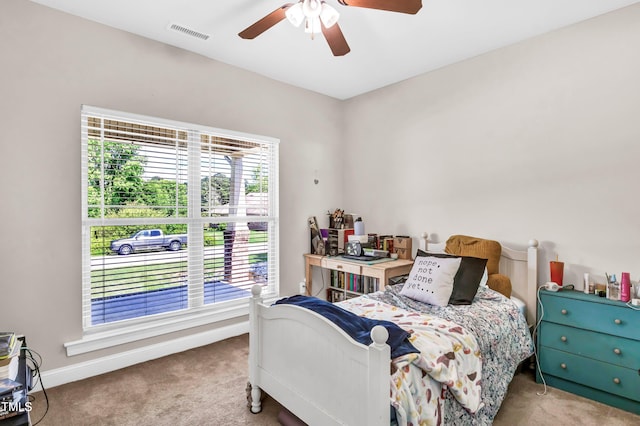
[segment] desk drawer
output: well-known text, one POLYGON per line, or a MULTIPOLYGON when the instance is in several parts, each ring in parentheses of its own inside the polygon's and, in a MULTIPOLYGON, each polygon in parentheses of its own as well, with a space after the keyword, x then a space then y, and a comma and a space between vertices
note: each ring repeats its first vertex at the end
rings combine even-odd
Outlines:
POLYGON ((566 297, 558 297, 542 292, 540 297, 544 311, 543 320, 569 326, 601 332, 636 340, 640 340, 640 311, 635 311, 626 307, 574 299, 566 297))
POLYGON ((338 271, 350 273, 360 275, 362 274, 361 270, 361 266, 356 264, 342 261, 338 259, 323 259, 322 267, 329 269, 338 270, 338 271))
POLYGON ((640 376, 637 371, 557 350, 545 347, 540 356, 540 366, 543 374, 550 374, 557 377, 637 401, 640 401, 640 376))
POLYGON ((540 326, 539 336, 541 345, 603 361, 635 370, 640 370, 640 341, 627 339, 605 334, 588 331, 581 329, 543 321, 540 326))

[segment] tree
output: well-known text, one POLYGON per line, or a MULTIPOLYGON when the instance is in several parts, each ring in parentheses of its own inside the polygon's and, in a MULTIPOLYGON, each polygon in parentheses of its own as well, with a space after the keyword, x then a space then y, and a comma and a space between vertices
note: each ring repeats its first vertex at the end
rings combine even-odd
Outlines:
MULTIPOLYGON (((138 207, 147 206, 160 213, 162 217, 167 217, 186 214, 187 204, 187 184, 157 177, 147 180, 143 179, 144 172, 147 161, 146 157, 139 153, 140 146, 132 143, 105 141, 102 147, 99 140, 89 140, 88 153, 88 203, 90 207, 89 217, 97 217, 100 213, 99 207, 102 203, 101 195, 102 193, 101 182, 104 189, 104 204, 107 209, 107 214, 117 217, 129 217, 127 211, 138 207), (127 209, 119 208, 127 205, 127 209)), ((153 217, 154 215, 143 217, 153 217)))
MULTIPOLYGON (((136 144, 111 141, 105 141, 102 145, 99 140, 90 139, 88 146, 88 196, 89 206, 101 206, 101 188, 105 189, 103 194, 105 206, 122 206, 128 203, 137 203, 142 202, 143 173, 146 159, 138 153, 139 148, 136 144)), ((95 214, 96 209, 90 211, 90 215, 95 214)))
POLYGON ((187 207, 187 184, 165 179, 155 177, 150 180, 143 182, 143 192, 142 196, 143 204, 150 207, 158 207, 160 211, 164 212, 163 216, 168 217, 178 215, 185 215, 187 207), (176 212, 176 208, 183 210, 182 212, 176 212))
POLYGON ((245 182, 245 191, 247 194, 252 193, 261 193, 268 192, 268 176, 265 174, 263 174, 261 165, 260 165, 254 169, 252 173, 252 180, 245 182))
POLYGON ((208 175, 201 180, 201 201, 203 206, 215 206, 229 204, 230 186, 230 178, 219 172, 214 174, 211 179, 208 175))

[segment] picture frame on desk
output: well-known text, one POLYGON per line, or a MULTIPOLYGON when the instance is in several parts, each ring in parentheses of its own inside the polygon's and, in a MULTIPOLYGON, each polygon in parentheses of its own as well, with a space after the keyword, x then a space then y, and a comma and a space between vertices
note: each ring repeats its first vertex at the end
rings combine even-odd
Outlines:
POLYGON ((315 216, 308 217, 308 223, 310 230, 310 253, 312 254, 325 255, 326 253, 325 243, 320 230, 317 220, 315 216))

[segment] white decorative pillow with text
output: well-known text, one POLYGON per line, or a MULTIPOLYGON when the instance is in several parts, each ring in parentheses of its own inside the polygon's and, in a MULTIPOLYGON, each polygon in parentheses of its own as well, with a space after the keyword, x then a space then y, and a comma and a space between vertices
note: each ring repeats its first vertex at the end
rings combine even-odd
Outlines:
POLYGON ((410 274, 401 291, 401 294, 416 300, 432 305, 443 306, 447 305, 453 290, 453 286, 454 278, 461 264, 461 258, 442 258, 430 256, 421 256, 416 258, 410 274))

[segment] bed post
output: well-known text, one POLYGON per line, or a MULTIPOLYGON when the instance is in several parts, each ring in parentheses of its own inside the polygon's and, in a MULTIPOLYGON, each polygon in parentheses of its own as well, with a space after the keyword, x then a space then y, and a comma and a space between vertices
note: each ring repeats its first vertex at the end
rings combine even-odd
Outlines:
POLYGON ((428 234, 427 232, 423 232, 419 240, 419 249, 424 251, 428 251, 428 234))
POLYGON ((536 320, 536 309, 537 305, 536 294, 539 283, 537 281, 537 253, 538 241, 535 239, 531 239, 528 244, 527 257, 527 290, 525 303, 528 308, 527 311, 527 324, 534 324, 536 320))
POLYGON ((259 284, 255 284, 251 290, 252 296, 250 304, 250 322, 249 345, 249 381, 251 389, 250 401, 252 414, 261 412, 261 391, 257 384, 257 374, 259 354, 258 353, 260 347, 259 332, 259 316, 258 311, 259 305, 262 301, 261 294, 262 288, 259 284))
POLYGON ((367 388, 368 395, 366 399, 369 405, 367 412, 369 417, 366 424, 371 426, 376 425, 389 425, 389 412, 390 400, 389 396, 390 376, 390 348, 386 343, 389 336, 387 329, 377 324, 371 331, 372 342, 368 349, 369 364, 369 382, 367 388))

